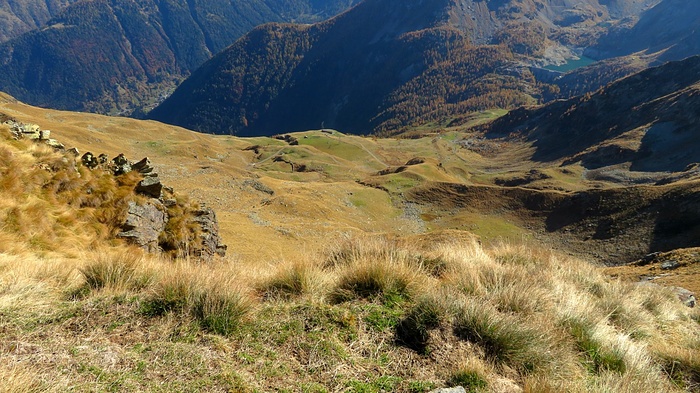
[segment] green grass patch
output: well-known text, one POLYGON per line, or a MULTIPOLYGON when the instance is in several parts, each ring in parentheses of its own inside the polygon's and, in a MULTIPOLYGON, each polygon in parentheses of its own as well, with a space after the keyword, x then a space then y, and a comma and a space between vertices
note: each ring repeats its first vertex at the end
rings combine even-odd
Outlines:
POLYGON ((450 386, 460 386, 464 388, 466 392, 472 393, 485 392, 488 385, 487 381, 479 372, 472 370, 458 370, 452 374, 448 382, 450 386))
POLYGON ((394 390, 402 380, 401 378, 393 376, 382 376, 374 380, 368 381, 351 380, 346 385, 349 389, 350 392, 361 393, 372 393, 389 392, 394 390))
POLYGON ((369 160, 375 161, 367 151, 361 147, 360 142, 355 140, 360 137, 343 136, 309 135, 308 138, 299 138, 299 145, 311 146, 324 153, 346 160, 356 162, 361 162, 369 160))
POLYGON ((363 307, 363 312, 366 313, 364 320, 371 329, 382 332, 395 328, 399 323, 402 314, 402 310, 384 305, 369 304, 363 307))
POLYGON ((404 174, 392 174, 384 177, 385 180, 382 184, 383 187, 387 189, 390 193, 395 194, 400 193, 417 186, 422 183, 422 181, 412 176, 407 176, 404 174))
POLYGON ((613 371, 621 374, 625 372, 626 366, 624 359, 623 354, 611 348, 607 348, 601 343, 593 337, 594 324, 582 320, 570 319, 565 322, 565 326, 573 337, 578 348, 584 356, 583 364, 591 373, 598 374, 607 371, 613 371))

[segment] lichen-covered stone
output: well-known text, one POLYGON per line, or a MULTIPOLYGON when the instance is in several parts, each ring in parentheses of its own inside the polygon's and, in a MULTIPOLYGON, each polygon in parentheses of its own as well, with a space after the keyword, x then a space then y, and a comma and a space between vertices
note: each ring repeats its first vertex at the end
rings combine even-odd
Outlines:
POLYGON ((143 248, 149 252, 158 252, 162 251, 158 242, 160 234, 165 228, 168 218, 167 214, 164 207, 161 202, 156 199, 152 199, 142 205, 129 201, 126 219, 121 231, 117 236, 125 239, 131 243, 143 248))
POLYGON ((227 246, 223 244, 222 240, 219 235, 219 229, 218 222, 214 210, 210 208, 204 208, 194 212, 195 217, 194 220, 200 227, 198 243, 192 250, 192 254, 205 260, 212 258, 214 255, 225 256, 227 246))

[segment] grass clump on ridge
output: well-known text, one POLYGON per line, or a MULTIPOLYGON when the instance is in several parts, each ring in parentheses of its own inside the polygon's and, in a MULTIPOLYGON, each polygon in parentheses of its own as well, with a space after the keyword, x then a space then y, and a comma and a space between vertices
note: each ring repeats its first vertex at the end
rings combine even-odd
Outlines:
POLYGON ((162 273, 160 280, 153 287, 142 305, 141 312, 145 315, 153 317, 162 316, 171 313, 182 315, 188 315, 196 320, 202 328, 213 333, 220 334, 225 336, 233 334, 240 326, 251 309, 251 302, 247 295, 233 281, 220 278, 202 276, 190 268, 181 266, 171 271, 162 273))
POLYGON ((84 267, 80 268, 80 272, 84 276, 87 289, 98 290, 106 289, 117 290, 139 290, 148 286, 152 279, 151 275, 147 272, 141 270, 145 260, 139 249, 129 253, 110 253, 105 251, 94 254, 94 260, 87 263, 84 267))
POLYGON ((285 299, 289 300, 300 296, 318 294, 323 291, 325 284, 322 271, 315 265, 306 261, 301 261, 292 263, 284 263, 277 267, 273 275, 263 280, 258 286, 258 291, 264 299, 285 299))

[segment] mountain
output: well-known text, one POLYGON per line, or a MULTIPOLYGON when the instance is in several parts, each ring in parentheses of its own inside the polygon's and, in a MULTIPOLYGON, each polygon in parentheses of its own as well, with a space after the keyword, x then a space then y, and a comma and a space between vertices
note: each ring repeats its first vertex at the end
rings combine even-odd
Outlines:
POLYGON ((62 9, 79 0, 2 0, 0 3, 0 42, 4 42, 31 30, 41 27, 50 19, 59 13, 62 9))
POLYGON ((353 4, 354 0, 335 0, 324 2, 308 0, 206 1, 160 0, 96 0, 76 2, 47 23, 46 27, 33 31, 0 45, 0 88, 23 100, 37 105, 66 109, 108 113, 127 112, 157 102, 160 96, 175 87, 177 83, 205 61, 256 25, 269 21, 292 21, 309 22, 324 19, 353 4))
POLYGON ((661 62, 671 60, 679 60, 692 55, 700 54, 700 3, 677 0, 664 0, 642 14, 636 23, 622 25, 601 38, 600 42, 589 50, 590 54, 603 58, 628 55, 640 52, 650 55, 656 53, 655 60, 661 62))
POLYGON ((670 62, 658 67, 648 69, 610 84, 594 93, 562 101, 557 101, 541 107, 532 109, 520 108, 485 126, 489 135, 511 135, 524 137, 531 141, 536 149, 534 160, 556 160, 573 155, 569 162, 581 161, 586 168, 593 169, 625 163, 634 171, 682 171, 700 162, 700 136, 697 132, 700 116, 697 109, 700 105, 700 56, 694 56, 682 61, 670 62))
POLYGON ((351 133, 392 132, 428 122, 444 121, 464 113, 493 107, 510 108, 540 100, 548 87, 537 83, 524 62, 546 58, 549 48, 588 42, 605 21, 642 9, 639 1, 622 1, 606 3, 589 0, 572 7, 565 2, 551 0, 507 1, 436 0, 432 1, 367 0, 348 11, 328 21, 310 26, 268 25, 256 29, 204 65, 179 87, 171 97, 150 114, 150 118, 211 133, 264 134, 331 126, 351 133))
POLYGON ((700 54, 700 7, 699 3, 674 0, 664 0, 642 13, 638 18, 629 18, 616 25, 596 39, 594 43, 583 51, 584 55, 600 60, 589 66, 577 69, 558 77, 554 82, 559 88, 556 97, 561 98, 568 98, 598 89, 622 77, 633 74, 651 66, 659 65, 667 61, 683 59, 687 57, 700 54))

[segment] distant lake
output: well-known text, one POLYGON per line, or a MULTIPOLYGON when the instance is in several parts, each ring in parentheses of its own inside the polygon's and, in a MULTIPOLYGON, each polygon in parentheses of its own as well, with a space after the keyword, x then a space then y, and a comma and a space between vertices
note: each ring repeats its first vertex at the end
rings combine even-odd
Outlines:
POLYGON ((597 61, 585 56, 580 56, 580 58, 576 60, 574 59, 569 60, 568 62, 562 65, 557 66, 555 65, 551 65, 544 67, 546 69, 565 73, 576 69, 582 67, 589 65, 597 61))

